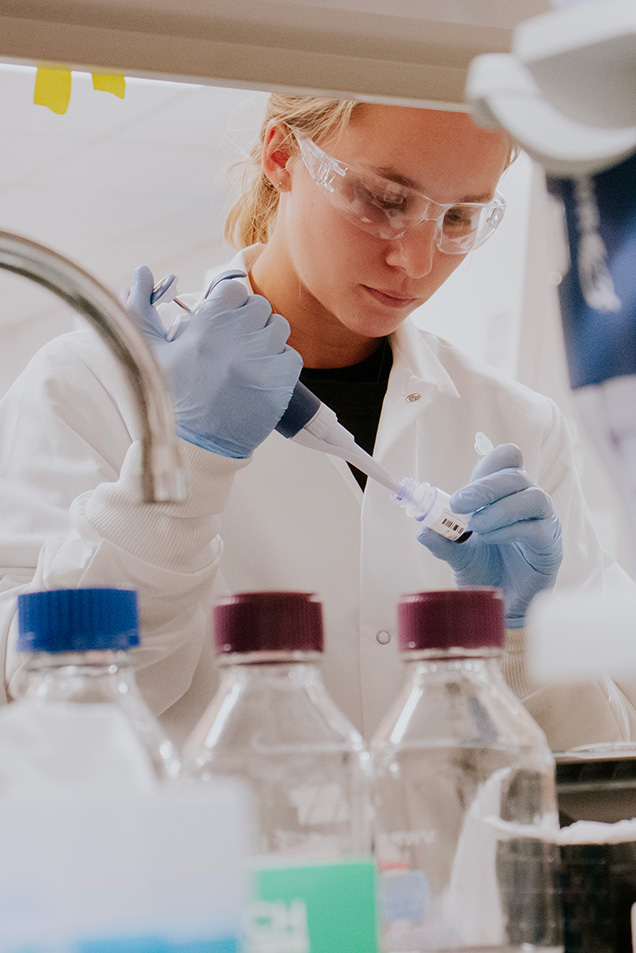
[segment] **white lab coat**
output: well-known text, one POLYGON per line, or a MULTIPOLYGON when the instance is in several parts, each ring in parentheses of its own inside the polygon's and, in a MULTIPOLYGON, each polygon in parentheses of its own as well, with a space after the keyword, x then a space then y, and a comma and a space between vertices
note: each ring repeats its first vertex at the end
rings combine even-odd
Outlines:
MULTIPOLYGON (((232 460, 180 442, 190 474, 191 496, 184 505, 144 505, 138 502, 139 428, 134 402, 118 365, 91 329, 58 337, 39 353, 0 404, 0 526, 0 630, 6 650, 8 697, 20 662, 15 653, 15 598, 18 591, 77 585, 118 585, 139 589, 143 645, 134 651, 140 687, 177 742, 186 737, 212 696, 217 682, 210 634, 213 591, 279 589, 315 591, 323 603, 326 627, 325 680, 335 700, 368 739, 397 695, 404 676, 396 639, 396 605, 402 592, 454 587, 451 570, 417 542, 417 524, 392 502, 386 489, 369 479, 364 495, 344 461, 300 446, 274 432, 247 461, 232 460)), ((391 339, 393 364, 376 439, 375 456, 396 477, 407 475, 436 484, 450 493, 467 482, 475 462, 474 432, 484 430, 494 443, 514 442, 521 447, 529 476, 551 494, 564 529, 564 559, 557 584, 626 589, 634 584, 598 545, 581 492, 567 426, 555 403, 481 366, 407 320, 391 339)), ((523 631, 511 632, 505 675, 558 750, 585 741, 624 738, 627 729, 636 732, 636 686, 624 686, 626 694, 599 682, 583 690, 532 687, 524 670, 523 631)))

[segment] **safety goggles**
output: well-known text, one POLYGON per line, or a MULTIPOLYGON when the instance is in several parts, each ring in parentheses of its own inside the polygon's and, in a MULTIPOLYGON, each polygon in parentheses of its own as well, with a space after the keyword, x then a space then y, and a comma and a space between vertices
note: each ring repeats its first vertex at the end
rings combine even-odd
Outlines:
POLYGON ((428 220, 436 223, 436 245, 444 254, 465 254, 483 244, 497 228, 504 214, 506 201, 498 191, 489 203, 439 204, 418 191, 371 172, 352 167, 326 154, 310 139, 298 138, 301 158, 313 180, 333 206, 343 213, 352 223, 367 232, 383 239, 398 239, 428 220))

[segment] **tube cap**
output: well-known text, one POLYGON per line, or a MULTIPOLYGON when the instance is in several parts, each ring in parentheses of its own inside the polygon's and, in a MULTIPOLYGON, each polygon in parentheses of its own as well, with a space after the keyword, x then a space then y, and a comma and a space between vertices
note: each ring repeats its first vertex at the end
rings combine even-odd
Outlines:
POLYGON ((90 650, 102 650, 125 651, 139 643, 137 597, 136 591, 110 588, 80 588, 65 590, 53 590, 20 594, 17 599, 19 631, 17 647, 20 652, 82 652, 90 650))
POLYGON ((215 651, 218 656, 264 652, 323 652, 324 644, 322 606, 313 593, 278 591, 262 591, 238 593, 222 597, 213 610, 215 651))
POLYGON ((401 652, 462 649, 476 651, 480 649, 503 648, 505 641, 503 595, 500 589, 484 587, 470 589, 433 591, 405 594, 398 604, 398 644, 401 652))

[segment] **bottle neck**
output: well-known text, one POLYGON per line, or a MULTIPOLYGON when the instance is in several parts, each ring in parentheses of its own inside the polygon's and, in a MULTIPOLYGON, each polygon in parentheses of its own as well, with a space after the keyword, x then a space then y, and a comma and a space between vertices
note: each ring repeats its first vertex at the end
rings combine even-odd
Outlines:
POLYGON ((289 743, 298 736, 299 732, 304 735, 313 726, 316 706, 322 709, 328 702, 322 675, 317 665, 303 662, 251 663, 242 661, 237 664, 227 664, 223 666, 219 689, 211 708, 217 712, 221 724, 236 718, 242 727, 238 735, 244 735, 241 745, 251 736, 266 734, 277 738, 284 737, 289 743))
POLYGON ((402 658, 406 665, 407 671, 412 678, 428 677, 437 676, 441 678, 450 677, 480 677, 499 674, 502 654, 502 649, 461 650, 457 647, 450 651, 430 650, 402 653, 402 658))
POLYGON ((243 708, 251 706, 255 712, 260 712, 259 718, 268 718, 276 707, 281 706, 286 709, 305 705, 308 701, 322 699, 326 691, 321 671, 314 657, 290 660, 288 653, 285 660, 272 661, 270 657, 264 658, 265 652, 248 655, 238 654, 225 656, 220 667, 221 677, 218 697, 225 697, 232 708, 239 705, 243 708))
POLYGON ((322 659, 322 653, 318 652, 282 651, 270 651, 230 653, 219 656, 217 661, 222 671, 229 670, 241 670, 257 672, 270 675, 284 677, 291 672, 298 671, 298 677, 312 672, 320 674, 319 665, 322 659))
POLYGON ((19 677, 17 695, 26 700, 106 702, 129 690, 132 679, 132 668, 125 651, 113 651, 91 650, 86 652, 62 652, 58 653, 36 652, 27 654, 19 677))
POLYGON ((357 750, 363 742, 328 693, 316 657, 307 658, 274 662, 269 661, 246 662, 245 657, 233 665, 228 655, 224 660, 221 683, 206 713, 191 736, 188 745, 190 752, 214 751, 215 762, 223 751, 233 752, 230 757, 235 758, 237 750, 248 750, 252 753, 284 749, 290 752, 308 745, 314 748, 337 746, 338 750, 357 750))

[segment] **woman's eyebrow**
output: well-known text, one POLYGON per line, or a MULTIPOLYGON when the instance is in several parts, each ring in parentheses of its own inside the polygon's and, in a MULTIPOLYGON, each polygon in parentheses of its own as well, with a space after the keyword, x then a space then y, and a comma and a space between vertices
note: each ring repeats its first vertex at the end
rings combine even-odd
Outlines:
MULTIPOLYGON (((402 185, 430 198, 427 191, 418 183, 406 176, 391 167, 374 167, 371 171, 380 176, 402 185)), ((485 193, 480 195, 470 195, 456 201, 452 204, 477 203, 486 203, 492 201, 493 195, 489 193, 485 193)))
POLYGON ((423 191, 418 183, 394 169, 390 167, 374 167, 371 171, 378 175, 419 192, 423 191))

